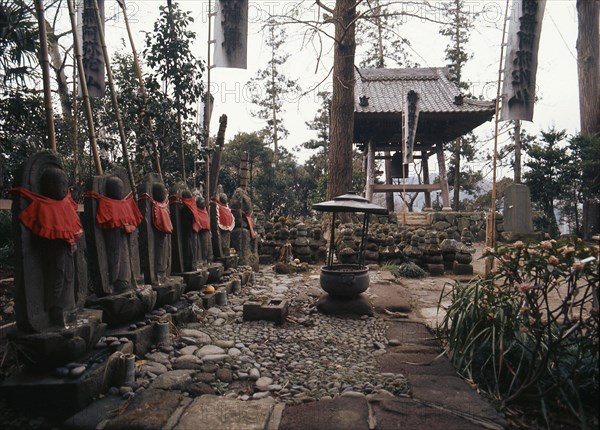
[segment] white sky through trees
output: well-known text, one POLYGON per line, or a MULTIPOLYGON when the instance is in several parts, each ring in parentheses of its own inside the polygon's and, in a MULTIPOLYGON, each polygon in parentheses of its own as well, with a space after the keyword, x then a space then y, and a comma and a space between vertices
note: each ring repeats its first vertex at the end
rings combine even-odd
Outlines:
MULTIPOLYGON (((537 98, 533 123, 524 122, 523 127, 530 135, 553 126, 573 134, 579 131, 579 109, 576 55, 577 19, 574 0, 548 0, 541 35, 537 81, 537 98)), ((296 5, 297 1, 250 1, 248 70, 216 68, 211 71, 213 94, 215 98, 211 129, 217 131, 219 115, 226 113, 229 119, 226 140, 239 131, 250 132, 264 128, 264 121, 253 117, 246 84, 259 68, 264 68, 271 54, 264 41, 261 25, 265 23, 270 13, 282 14, 296 5)), ((491 100, 495 98, 502 24, 505 1, 473 1, 465 0, 465 4, 472 10, 480 13, 466 49, 475 56, 463 68, 463 79, 473 83, 470 90, 473 96, 491 100)), ((441 13, 420 5, 391 1, 397 7, 424 18, 404 17, 403 24, 394 30, 412 43, 408 50, 412 60, 422 67, 437 67, 446 65, 444 50, 450 39, 439 34, 439 25, 429 22, 425 18, 441 19, 441 13)), ((324 36, 322 64, 317 68, 317 44, 304 41, 306 27, 291 24, 287 29, 288 41, 283 48, 292 54, 283 71, 292 79, 298 79, 304 91, 310 90, 325 78, 332 63, 332 40, 324 36)), ((282 117, 291 134, 282 144, 303 162, 310 154, 309 150, 294 151, 315 135, 304 124, 313 118, 319 106, 318 91, 331 90, 331 76, 305 96, 291 97, 282 117)), ((141 52, 144 47, 144 32, 151 31, 161 5, 166 5, 166 1, 150 0, 126 0, 128 15, 136 40, 136 48, 141 52)), ((181 0, 177 2, 182 10, 190 10, 195 21, 191 28, 197 33, 196 49, 199 57, 206 61, 208 29, 208 0, 181 0)), ((116 1, 106 0, 106 16, 117 16, 106 25, 110 54, 123 47, 123 40, 127 40, 125 26, 116 1)), ((493 132, 493 120, 475 131, 491 148, 493 132)), ((309 20, 320 18, 318 10, 313 1, 305 0, 302 5, 309 20)), ((501 145, 509 137, 505 129, 499 140, 501 145)), ((358 46, 356 64, 360 62, 361 50, 358 46)), ((510 173, 501 171, 499 178, 510 173)), ((333 6, 333 1, 326 1, 328 5, 333 6)), ((440 2, 429 1, 434 6, 440 2)))

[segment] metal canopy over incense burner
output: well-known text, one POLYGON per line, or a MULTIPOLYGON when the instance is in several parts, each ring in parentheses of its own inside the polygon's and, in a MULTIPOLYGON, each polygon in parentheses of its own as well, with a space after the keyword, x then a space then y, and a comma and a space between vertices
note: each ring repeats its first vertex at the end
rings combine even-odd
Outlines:
POLYGON ((388 214, 387 209, 371 203, 365 198, 354 193, 348 193, 337 197, 330 201, 318 203, 311 206, 314 210, 332 213, 331 232, 327 264, 321 267, 320 282, 321 287, 332 297, 349 298, 358 296, 369 287, 369 270, 365 263, 365 251, 370 214, 388 214), (335 222, 335 213, 354 213, 358 212, 364 214, 358 258, 358 264, 334 264, 335 222))

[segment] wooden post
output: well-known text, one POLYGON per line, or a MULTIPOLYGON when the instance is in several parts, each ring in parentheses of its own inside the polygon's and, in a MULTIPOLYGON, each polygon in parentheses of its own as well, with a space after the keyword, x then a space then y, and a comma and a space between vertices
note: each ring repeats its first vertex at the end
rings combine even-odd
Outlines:
MULTIPOLYGON (((73 68, 72 111, 73 140, 73 160, 74 164, 73 177, 73 182, 77 187, 79 184, 79 156, 78 133, 78 121, 77 117, 78 113, 78 106, 76 94, 77 94, 77 62, 75 54, 73 57, 73 68)), ((76 33, 74 33, 74 37, 77 37, 76 33)))
MULTIPOLYGON (((424 184, 429 184, 430 182, 429 172, 428 159, 429 157, 426 150, 422 150, 422 159, 423 181, 424 184)), ((425 208, 432 211, 431 192, 429 191, 425 191, 424 194, 425 204, 425 208)))
MULTIPOLYGON (((391 151, 385 151, 384 154, 386 156, 385 161, 385 183, 392 186, 392 177, 391 168, 392 170, 391 151)), ((386 193, 386 206, 389 212, 394 212, 395 208, 394 193, 393 191, 386 193)))
POLYGON ((370 139, 367 146, 367 161, 366 184, 366 196, 367 200, 372 201, 373 197, 373 188, 375 180, 375 176, 374 143, 370 139))
POLYGON ((38 23, 38 30, 40 42, 40 64, 42 68, 44 97, 44 100, 48 138, 48 147, 52 150, 56 151, 56 137, 53 111, 52 107, 49 63, 48 56, 48 47, 46 25, 44 7, 42 0, 37 0, 35 1, 38 23))
POLYGON ((97 175, 102 175, 103 173, 100 161, 96 139, 95 127, 87 85, 85 72, 82 57, 82 51, 79 39, 77 35, 77 25, 73 0, 67 0, 72 31, 73 31, 73 43, 76 60, 80 86, 85 109, 88 126, 88 135, 97 175))
POLYGON ((212 8, 212 0, 208 0, 208 26, 207 49, 207 85, 204 120, 205 124, 206 136, 205 146, 206 152, 206 176, 205 180, 206 194, 206 199, 207 205, 210 200, 211 194, 211 167, 210 146, 210 132, 211 110, 211 50, 211 46, 213 42, 211 38, 212 32, 212 19, 213 15, 212 8))
POLYGON ((440 184, 442 189, 441 194, 442 202, 443 206, 442 210, 447 211, 451 210, 449 194, 449 190, 446 170, 445 159, 443 148, 443 145, 440 144, 437 148, 437 157, 438 163, 440 184))
POLYGON ((97 0, 92 0, 92 3, 98 26, 98 34, 100 39, 107 72, 107 77, 111 94, 111 99, 118 126, 121 143, 122 146, 123 156, 131 185, 131 190, 134 198, 137 198, 135 180, 129 156, 124 128, 116 93, 110 62, 103 26, 102 18, 98 6, 97 0))
MULTIPOLYGON (((489 230, 486 235, 486 246, 492 248, 496 248, 496 234, 495 229, 496 207, 496 194, 497 190, 496 183, 498 149, 497 151, 498 141, 499 117, 500 106, 501 86, 503 67, 504 48, 505 42, 508 10, 509 6, 509 0, 506 1, 500 55, 497 86, 497 95, 495 103, 495 125, 494 142, 493 161, 492 198, 490 214, 490 220, 487 226, 489 230)), ((490 274, 493 268, 493 258, 490 256, 486 262, 486 276, 490 274)))

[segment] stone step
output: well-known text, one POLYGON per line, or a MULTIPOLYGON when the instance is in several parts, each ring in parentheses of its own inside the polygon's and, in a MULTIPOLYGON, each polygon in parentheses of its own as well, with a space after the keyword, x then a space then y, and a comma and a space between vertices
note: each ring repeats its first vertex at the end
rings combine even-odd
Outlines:
POLYGON ((404 214, 403 212, 398 212, 397 217, 399 222, 403 222, 406 218, 406 225, 415 226, 427 226, 431 224, 428 218, 428 214, 424 212, 408 212, 404 214))

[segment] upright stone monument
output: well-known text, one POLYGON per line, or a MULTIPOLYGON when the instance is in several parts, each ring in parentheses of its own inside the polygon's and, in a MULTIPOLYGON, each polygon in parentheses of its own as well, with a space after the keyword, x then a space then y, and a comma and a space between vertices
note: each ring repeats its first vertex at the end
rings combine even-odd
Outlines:
POLYGON ((210 204, 210 214, 213 252, 215 260, 222 263, 226 269, 235 266, 237 260, 236 256, 232 256, 230 251, 231 239, 231 233, 235 226, 235 222, 234 217, 228 204, 228 199, 225 193, 219 191, 218 198, 212 197, 210 204))
POLYGON ((67 177, 57 153, 51 151, 41 151, 28 159, 17 174, 12 194, 13 231, 15 247, 15 296, 17 332, 13 339, 18 345, 24 361, 35 367, 53 368, 76 359, 89 350, 103 333, 105 326, 102 322, 102 312, 83 308, 87 293, 87 280, 82 226, 77 211, 77 205, 70 196, 67 177))
POLYGON ((184 278, 187 290, 200 290, 208 278, 208 270, 202 268, 202 250, 199 233, 203 223, 203 219, 192 194, 183 183, 172 188, 170 198, 170 213, 173 230, 171 237, 172 257, 172 272, 176 275, 184 278))
POLYGON ((234 228, 231 234, 231 245, 236 251, 239 264, 251 266, 254 270, 258 271, 258 258, 257 235, 254 228, 253 212, 252 203, 248 194, 242 187, 238 187, 235 191, 232 197, 230 206, 234 219, 234 228))
POLYGON ((167 190, 157 174, 150 173, 138 189, 138 205, 143 218, 140 227, 140 253, 141 267, 146 283, 151 285, 157 293, 157 306, 174 303, 181 295, 184 288, 182 277, 171 276, 171 236, 173 229, 170 217, 167 190))
POLYGON ((508 242, 513 242, 520 239, 538 239, 539 235, 534 232, 532 217, 532 211, 530 193, 529 189, 526 185, 520 184, 512 184, 507 187, 505 192, 503 217, 504 223, 504 230, 501 235, 502 239, 508 242))
POLYGON ((201 221, 200 225, 200 229, 198 233, 199 240, 198 245, 200 249, 198 251, 201 256, 201 263, 202 267, 206 267, 209 275, 207 281, 211 283, 219 282, 224 272, 223 263, 215 262, 214 257, 210 216, 206 207, 206 202, 201 193, 196 198, 196 204, 201 221))
POLYGON ((123 324, 141 317, 147 312, 151 311, 156 301, 156 294, 149 285, 137 285, 134 260, 140 258, 137 240, 137 228, 142 220, 142 216, 132 195, 128 176, 123 168, 115 168, 111 174, 93 177, 84 196, 84 221, 88 246, 88 262, 94 294, 87 298, 87 307, 103 310, 104 321, 111 325, 123 324))

